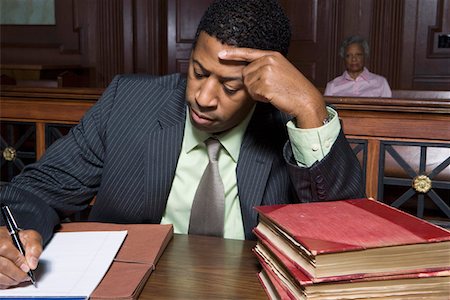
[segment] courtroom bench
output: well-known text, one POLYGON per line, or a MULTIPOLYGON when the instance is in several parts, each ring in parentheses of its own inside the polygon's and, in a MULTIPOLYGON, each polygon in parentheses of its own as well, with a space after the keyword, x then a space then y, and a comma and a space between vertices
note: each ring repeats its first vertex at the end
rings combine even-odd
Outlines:
MULTIPOLYGON (((367 195, 418 216, 446 226, 450 225, 450 99, 436 98, 410 99, 404 98, 367 98, 325 97, 327 102, 338 110, 344 132, 349 140, 361 164, 367 195)), ((82 88, 32 88, 3 86, 0 92, 1 149, 2 181, 8 181, 26 165, 41 157, 47 147, 76 124, 84 114, 99 98, 104 89, 82 88)))

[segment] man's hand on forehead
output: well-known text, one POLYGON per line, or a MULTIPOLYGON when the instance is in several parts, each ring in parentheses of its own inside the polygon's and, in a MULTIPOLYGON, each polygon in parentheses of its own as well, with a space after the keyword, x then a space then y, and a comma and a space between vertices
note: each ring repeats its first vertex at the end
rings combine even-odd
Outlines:
POLYGON ((298 127, 305 128, 310 128, 322 126, 322 122, 327 115, 325 107, 325 103, 321 94, 307 78, 284 56, 280 53, 275 51, 262 50, 249 48, 230 48, 219 52, 218 57, 225 61, 239 61, 249 63, 243 68, 242 73, 244 79, 244 83, 249 93, 254 100, 271 103, 279 110, 296 117, 298 127))
POLYGON ((249 48, 233 48, 231 49, 223 50, 218 53, 219 58, 223 60, 229 60, 247 62, 249 63, 254 61, 262 57, 263 57, 268 55, 274 52, 272 51, 268 51, 249 48))

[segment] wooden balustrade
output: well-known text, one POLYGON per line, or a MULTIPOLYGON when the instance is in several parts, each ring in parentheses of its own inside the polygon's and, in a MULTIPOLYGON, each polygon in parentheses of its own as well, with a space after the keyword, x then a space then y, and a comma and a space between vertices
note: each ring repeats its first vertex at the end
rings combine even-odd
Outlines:
MULTIPOLYGON (((378 177, 380 153, 380 146, 383 141, 391 141, 441 144, 447 148, 450 144, 450 99, 405 99, 379 98, 325 97, 326 101, 338 110, 347 138, 368 141, 366 168, 366 191, 368 196, 378 198, 378 177)), ((450 180, 450 168, 446 168, 443 174, 446 180, 450 180)))
MULTIPOLYGON (((408 202, 407 195, 411 196, 416 204, 412 213, 422 217, 429 214, 426 209, 437 210, 437 218, 450 221, 449 199, 450 198, 450 100, 441 97, 416 99, 396 98, 361 98, 325 97, 327 102, 336 108, 342 121, 344 132, 351 142, 364 170, 367 195, 402 208, 408 202), (420 191, 416 187, 428 182, 419 175, 427 177, 431 182, 428 190, 420 191)), ((46 125, 51 124, 76 124, 83 115, 97 100, 101 95, 103 89, 81 88, 31 88, 3 86, 0 95, 0 121, 29 122, 35 124, 36 134, 35 150, 37 160, 46 150, 46 125)))
POLYGON ((0 105, 0 120, 4 121, 27 122, 35 123, 36 129, 36 154, 37 158, 41 157, 46 148, 46 133, 45 128, 46 124, 77 124, 86 111, 98 100, 104 89, 84 88, 38 88, 24 87, 2 86, 0 94, 1 98, 0 105))

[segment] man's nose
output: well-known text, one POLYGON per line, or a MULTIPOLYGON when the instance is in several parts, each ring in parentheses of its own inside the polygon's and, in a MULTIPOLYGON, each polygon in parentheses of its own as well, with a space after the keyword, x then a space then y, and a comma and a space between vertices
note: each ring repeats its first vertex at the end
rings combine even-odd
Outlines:
POLYGON ((196 97, 196 101, 198 105, 204 107, 208 107, 217 105, 218 95, 218 85, 217 80, 216 80, 212 77, 208 77, 202 84, 197 92, 196 97))

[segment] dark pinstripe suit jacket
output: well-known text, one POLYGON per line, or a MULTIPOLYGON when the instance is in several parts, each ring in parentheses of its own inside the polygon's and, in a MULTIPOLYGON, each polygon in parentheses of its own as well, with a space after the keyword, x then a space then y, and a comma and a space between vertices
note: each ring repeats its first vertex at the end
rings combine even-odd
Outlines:
MULTIPOLYGON (((127 223, 159 223, 166 205, 181 148, 184 130, 186 109, 185 98, 186 81, 177 75, 154 78, 145 76, 131 75, 116 77, 98 102, 69 134, 52 145, 40 161, 27 167, 12 183, 1 191, 2 200, 10 204, 16 213, 22 227, 37 229, 47 241, 61 217, 85 208, 95 194, 97 197, 89 218, 96 221, 127 223)), ((285 126, 288 117, 269 105, 260 103, 257 107, 244 137, 237 166, 238 188, 246 238, 253 238, 251 230, 257 223, 257 214, 253 211, 253 206, 297 202, 318 201, 359 197, 363 196, 359 164, 342 133, 328 155, 321 161, 309 168, 301 168, 295 165, 285 126)))

